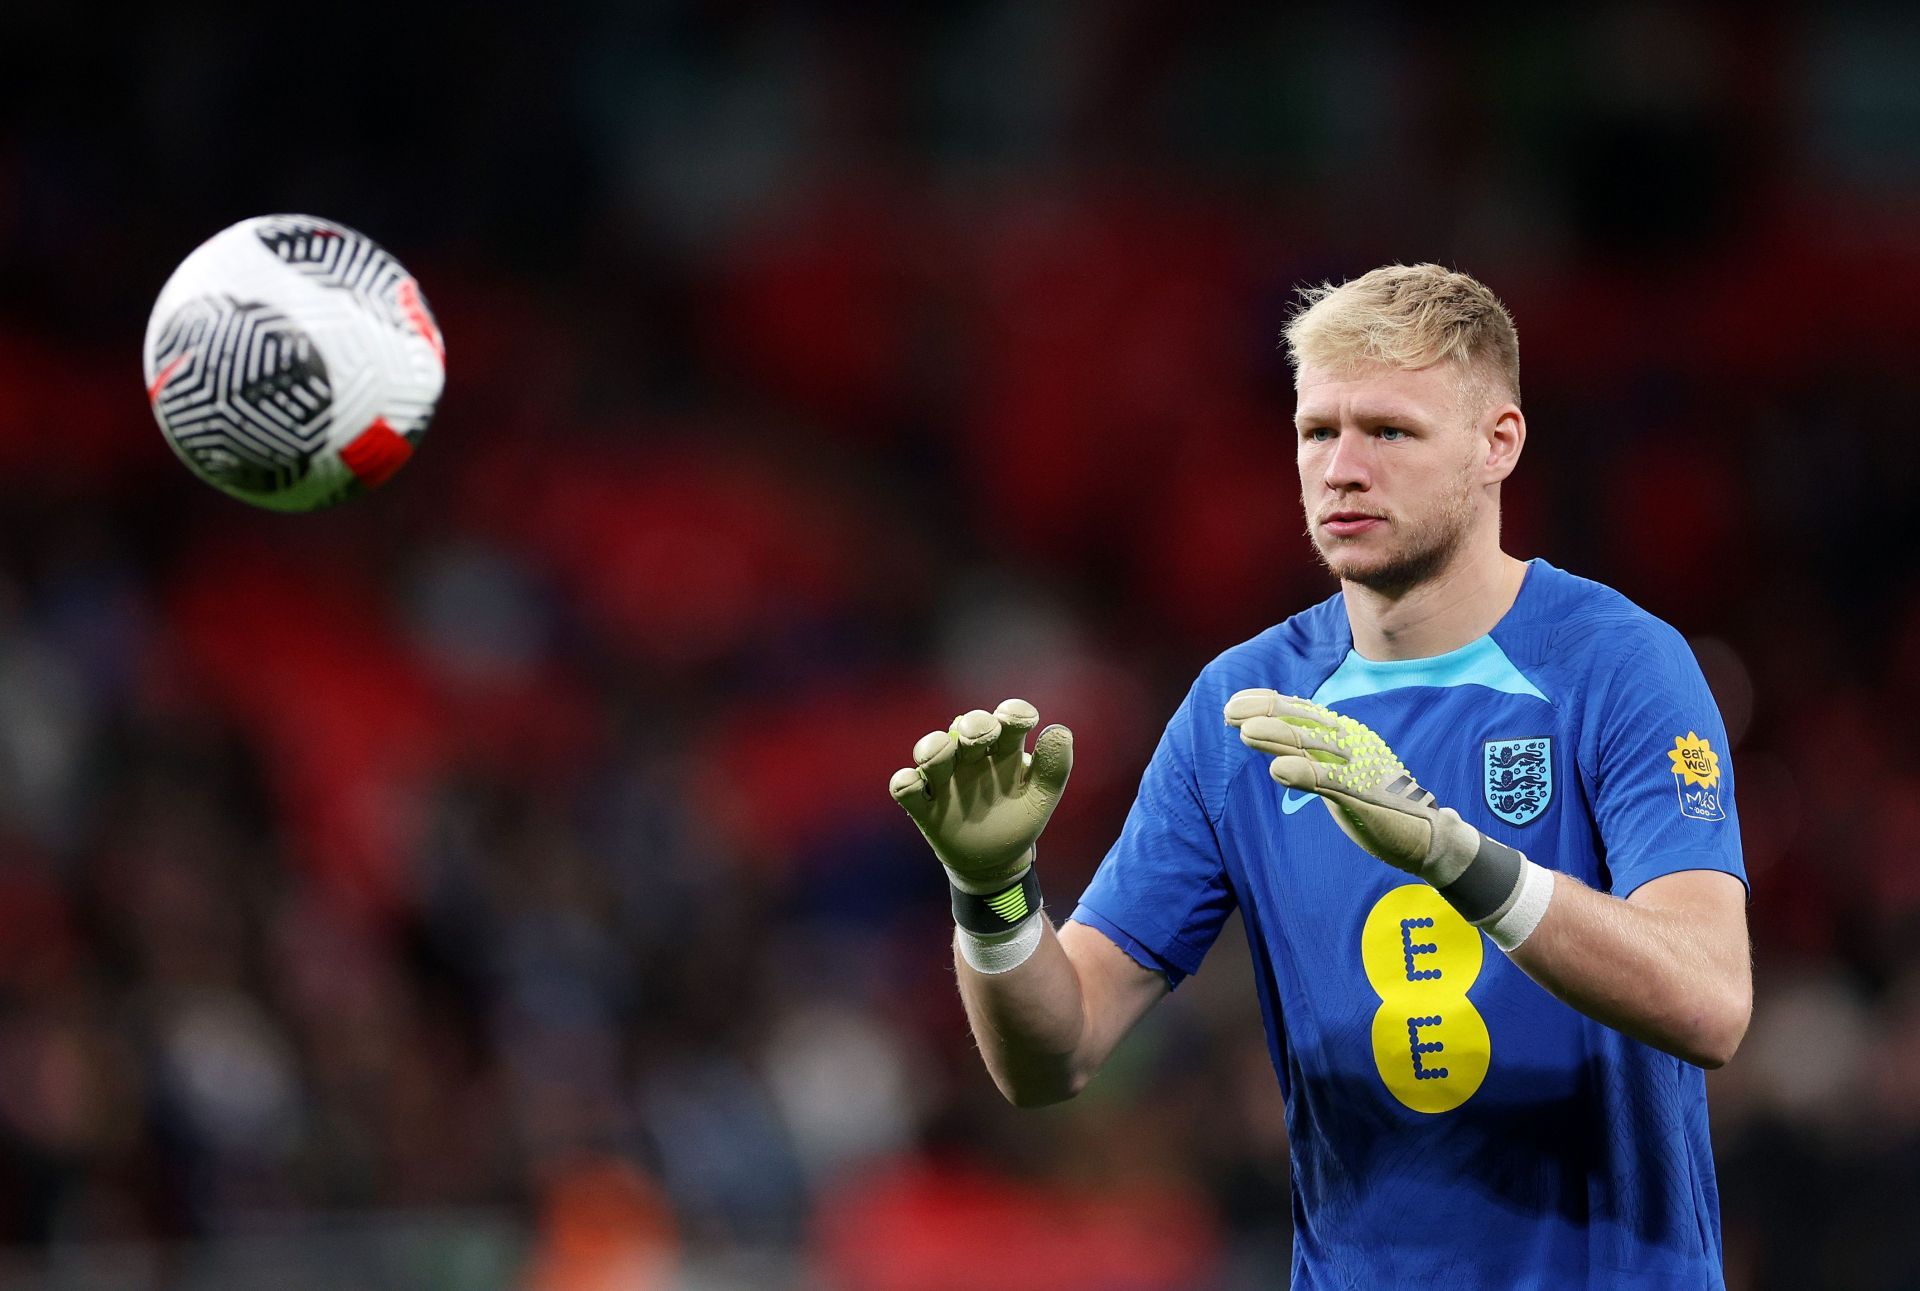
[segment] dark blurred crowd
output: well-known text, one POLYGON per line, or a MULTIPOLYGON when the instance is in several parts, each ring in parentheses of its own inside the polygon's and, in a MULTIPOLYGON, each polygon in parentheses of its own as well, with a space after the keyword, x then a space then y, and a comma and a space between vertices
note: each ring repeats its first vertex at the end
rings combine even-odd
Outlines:
POLYGON ((1508 548, 1610 582, 1688 634, 1725 710, 1752 883, 1759 1002, 1746 1047, 1710 1080, 1732 1287, 1920 1286, 1920 775, 1909 742, 1920 699, 1920 576, 1911 557, 1920 397, 1920 24, 1894 8, 1736 11, 1630 6, 1485 24, 1372 6, 1334 18, 1228 5, 507 4, 412 16, 347 4, 379 48, 314 43, 304 11, 144 16, 103 47, 70 7, 8 6, 12 48, 49 50, 0 87, 0 1232, 6 1269, 94 1243, 164 1250, 365 1213, 509 1215, 509 1258, 395 1284, 571 1291, 698 1284, 698 1268, 763 1258, 738 1284, 921 1289, 976 1286, 985 1232, 1008 1291, 1281 1286, 1290 1231, 1284 1123, 1243 962, 1230 938, 1075 1104, 1034 1113, 1002 1105, 975 1058, 952 985, 943 883, 883 786, 923 730, 1015 694, 1076 729, 1081 759, 1040 861, 1050 905, 1063 918, 1116 830, 1162 723, 1208 657, 1333 591, 1301 536, 1281 328, 1294 286, 1396 260, 1445 260, 1484 278, 1518 319, 1531 443, 1506 499, 1508 548), (140 399, 139 343, 148 303, 178 257, 227 222, 280 209, 338 218, 383 240, 418 275, 448 337, 449 392, 416 460, 381 492, 313 517, 256 514, 197 483, 169 456, 140 399))

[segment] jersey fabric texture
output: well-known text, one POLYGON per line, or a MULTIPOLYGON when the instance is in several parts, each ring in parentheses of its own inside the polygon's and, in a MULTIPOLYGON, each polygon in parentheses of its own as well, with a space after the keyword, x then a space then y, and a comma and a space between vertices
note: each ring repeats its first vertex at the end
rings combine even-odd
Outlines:
POLYGON ((1285 1099, 1292 1149, 1294 1288, 1723 1288, 1718 1198, 1701 1070, 1623 1035, 1553 999, 1425 886, 1366 854, 1343 834, 1314 796, 1283 789, 1221 717, 1232 693, 1257 686, 1309 697, 1373 727, 1424 786, 1483 832, 1600 890, 1624 897, 1651 879, 1681 870, 1717 870, 1745 879, 1722 718, 1681 635, 1609 588, 1533 560, 1513 607, 1490 634, 1442 657, 1381 663, 1358 656, 1339 595, 1226 652, 1206 667, 1163 734, 1122 832, 1072 915, 1175 984, 1194 971, 1235 907, 1244 917, 1273 1064, 1285 1099))

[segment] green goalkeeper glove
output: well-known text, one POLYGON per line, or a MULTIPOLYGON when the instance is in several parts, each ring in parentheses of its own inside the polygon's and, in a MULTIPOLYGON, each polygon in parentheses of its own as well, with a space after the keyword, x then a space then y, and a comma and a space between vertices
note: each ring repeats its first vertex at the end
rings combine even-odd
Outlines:
POLYGON ((1319 795, 1337 825, 1364 850, 1398 869, 1428 882, 1469 921, 1485 929, 1503 949, 1513 950, 1537 927, 1552 893, 1552 873, 1466 823, 1452 808, 1439 807, 1380 737, 1363 724, 1310 701, 1262 688, 1234 693, 1225 707, 1225 718, 1248 747, 1271 755, 1270 776, 1288 787, 1319 795))
POLYGON ((1072 766, 1072 734, 1066 727, 1052 726, 1041 732, 1028 755, 1024 741, 1039 719, 1032 704, 1010 698, 992 714, 976 709, 956 718, 950 730, 930 732, 914 745, 913 765, 894 772, 889 791, 918 826, 949 875, 959 952, 974 970, 992 975, 1012 970, 1029 958, 1042 941, 1041 896, 1032 866, 1037 842, 1064 790, 1072 766))
POLYGON ((1057 724, 1041 732, 1030 755, 1025 750, 1026 737, 1038 722, 1037 710, 1024 700, 1009 699, 992 714, 976 709, 955 718, 950 730, 929 732, 913 746, 913 765, 894 772, 889 791, 919 827, 958 891, 979 896, 997 892, 1019 881, 1031 867, 1036 840, 1048 822, 1070 775, 1073 751, 1071 731, 1057 724))

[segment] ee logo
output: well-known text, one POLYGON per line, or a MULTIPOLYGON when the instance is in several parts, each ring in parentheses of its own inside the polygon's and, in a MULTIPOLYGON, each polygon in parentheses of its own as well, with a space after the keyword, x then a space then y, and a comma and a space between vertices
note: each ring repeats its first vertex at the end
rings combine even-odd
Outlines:
POLYGON ((1372 1043, 1377 1069, 1388 1090, 1405 1106, 1425 1114, 1452 1111, 1471 1097, 1482 1084, 1490 1063, 1490 1038, 1483 1018, 1466 996, 1483 966, 1482 936, 1429 885, 1417 882, 1388 891, 1373 907, 1362 929, 1361 950, 1366 977, 1381 1002, 1372 1022, 1372 1043))

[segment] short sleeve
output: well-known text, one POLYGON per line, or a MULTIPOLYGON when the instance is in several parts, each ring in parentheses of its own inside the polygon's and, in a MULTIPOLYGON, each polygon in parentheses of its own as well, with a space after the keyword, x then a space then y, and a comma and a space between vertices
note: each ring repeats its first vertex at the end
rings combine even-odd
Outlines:
POLYGON ((1735 807, 1734 778, 1723 721, 1696 659, 1681 636, 1664 625, 1649 625, 1624 635, 1622 663, 1596 696, 1596 710, 1590 714, 1592 742, 1588 751, 1595 821, 1600 833, 1612 894, 1623 897, 1652 879, 1684 870, 1718 870, 1747 882, 1735 807))
POLYGON ((1196 971, 1234 906, 1213 821, 1205 805, 1193 755, 1198 691, 1191 693, 1169 723, 1148 766, 1122 832, 1094 876, 1071 919, 1099 930, 1138 963, 1165 974, 1171 987, 1196 971))

